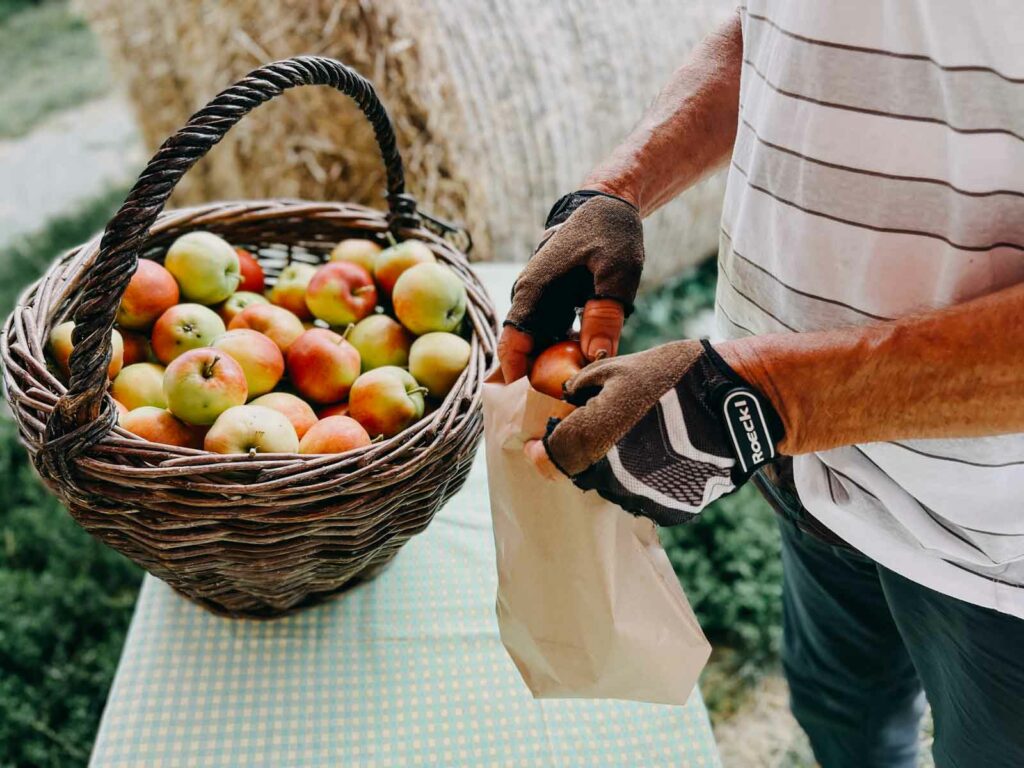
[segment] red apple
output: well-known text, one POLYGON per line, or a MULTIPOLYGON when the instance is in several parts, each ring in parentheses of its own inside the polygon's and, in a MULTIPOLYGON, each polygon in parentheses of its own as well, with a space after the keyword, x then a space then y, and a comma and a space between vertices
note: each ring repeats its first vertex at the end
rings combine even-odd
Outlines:
MULTIPOLYGON (((75 324, 71 321, 67 321, 53 328, 49 337, 50 350, 57 365, 65 377, 70 376, 69 361, 73 347, 72 336, 75 324)), ((112 349, 110 362, 107 370, 109 379, 115 378, 122 369, 124 356, 123 339, 120 333, 115 329, 111 331, 111 345, 112 349)))
POLYGON ((324 419, 333 416, 347 416, 349 413, 349 404, 346 400, 345 402, 337 403, 320 409, 317 413, 319 419, 324 419))
POLYGON ((403 272, 395 284, 392 294, 393 307, 397 319, 414 334, 421 335, 430 332, 452 332, 458 329, 466 312, 467 295, 465 285, 455 272, 446 266, 434 263, 423 263, 412 267, 403 272))
POLYGON ((165 311, 156 322, 153 328, 151 340, 153 351, 158 360, 166 365, 184 352, 208 346, 216 338, 225 332, 225 326, 220 317, 210 308, 199 304, 192 303, 176 305, 165 311))
POLYGON ((219 415, 231 407, 244 404, 248 394, 246 379, 242 367, 226 353, 209 347, 184 352, 168 365, 164 375, 163 385, 168 408, 175 416, 192 425, 209 425, 214 423, 219 415))
POLYGON ((306 303, 307 287, 317 269, 313 265, 302 263, 293 263, 284 268, 278 277, 275 284, 268 293, 268 297, 272 303, 290 311, 301 320, 309 320, 313 318, 306 303))
POLYGON ((163 388, 164 366, 147 362, 125 366, 111 384, 111 396, 130 410, 145 406, 166 408, 167 403, 163 388))
POLYGON ((345 261, 354 263, 365 268, 368 272, 373 273, 377 256, 382 252, 381 246, 372 240, 355 238, 351 238, 342 241, 335 246, 330 255, 330 261, 345 261))
POLYGON ((339 415, 321 420, 311 427, 299 443, 299 454, 333 454, 342 453, 371 444, 371 440, 366 430, 355 420, 347 416, 339 415))
POLYGON ((252 405, 239 405, 230 408, 221 413, 205 436, 204 447, 207 451, 224 454, 297 453, 299 446, 299 440, 292 425, 284 415, 267 407, 252 405))
POLYGON ((295 395, 284 392, 270 392, 251 401, 250 405, 257 405, 270 408, 282 414, 290 421, 296 432, 297 436, 301 439, 306 433, 318 420, 317 415, 308 403, 295 395))
POLYGON ((186 424, 165 409, 151 406, 143 406, 130 411, 120 419, 121 426, 128 431, 151 442, 198 449, 202 447, 203 439, 201 430, 186 424))
POLYGON ((269 300, 261 294, 252 292, 240 291, 233 294, 215 309, 224 322, 228 324, 247 307, 256 304, 270 304, 269 300))
POLYGON ((267 336, 251 329, 233 329, 215 339, 211 346, 226 353, 236 361, 243 369, 247 383, 249 397, 255 397, 271 391, 278 383, 284 374, 285 364, 284 357, 278 346, 267 336))
POLYGON ((424 410, 424 394, 427 388, 421 387, 408 371, 394 366, 388 366, 374 369, 361 375, 352 386, 349 395, 349 414, 363 426, 370 435, 389 437, 397 434, 422 417, 424 410))
POLYGON ((578 341, 569 340, 554 344, 541 352, 533 363, 529 376, 530 384, 537 390, 552 397, 560 399, 563 397, 563 384, 574 376, 587 364, 578 341))
POLYGON ((172 274, 160 264, 148 259, 139 259, 137 269, 130 281, 117 310, 116 321, 122 328, 138 330, 148 329, 167 310, 179 302, 179 286, 172 274))
POLYGON ((292 382, 301 395, 314 402, 324 404, 339 402, 346 398, 353 383, 360 374, 360 360, 358 351, 340 335, 328 329, 315 328, 306 331, 292 344, 287 353, 287 366, 292 382))
POLYGON ((244 309, 232 319, 229 325, 229 330, 244 328, 254 330, 267 336, 278 345, 282 353, 286 353, 293 342, 302 335, 305 329, 301 320, 290 311, 274 305, 254 303, 244 309))
POLYGON ((372 314, 354 325, 345 337, 359 352, 363 371, 389 365, 403 367, 409 364, 409 353, 413 340, 412 335, 400 324, 389 316, 382 314, 372 314))
POLYGON ((119 401, 112 398, 116 408, 118 415, 118 423, 121 424, 122 420, 129 412, 128 408, 119 401))
POLYGON ((238 256, 241 275, 241 281, 236 290, 240 292, 250 292, 260 294, 265 290, 265 275, 257 259, 247 250, 240 248, 234 248, 238 256))
POLYGON ((384 250, 377 258, 374 267, 374 277, 382 293, 386 296, 391 296, 395 284, 400 275, 412 266, 423 263, 432 263, 437 260, 429 247, 419 240, 407 240, 384 250))
POLYGON ((133 331, 121 330, 121 334, 123 343, 123 358, 125 366, 143 362, 151 361, 151 355, 152 353, 149 340, 144 334, 133 331))
POLYGON ((352 262, 336 261, 320 267, 309 282, 305 297, 306 305, 314 316, 334 326, 343 326, 357 322, 373 312, 377 302, 377 292, 371 274, 364 268, 352 262))

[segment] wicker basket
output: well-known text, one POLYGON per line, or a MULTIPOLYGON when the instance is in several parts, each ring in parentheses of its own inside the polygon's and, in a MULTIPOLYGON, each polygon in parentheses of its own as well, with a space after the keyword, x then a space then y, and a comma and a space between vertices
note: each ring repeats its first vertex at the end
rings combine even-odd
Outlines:
POLYGON ((481 432, 480 393, 495 347, 495 310, 463 254, 439 234, 436 221, 417 213, 415 201, 405 193, 402 164, 388 116, 368 81, 336 60, 300 56, 264 66, 220 94, 159 149, 101 236, 65 254, 25 293, 3 329, 2 352, 7 393, 22 436, 40 474, 85 529, 195 601, 216 612, 235 616, 268 617, 317 601, 381 570, 411 536, 423 530, 443 503, 463 485, 481 432), (195 228, 211 231, 256 254, 271 281, 289 261, 321 263, 337 241, 351 236, 422 240, 466 282, 469 298, 466 321, 472 348, 471 362, 451 392, 434 412, 393 438, 338 456, 303 456, 291 454, 222 455, 146 442, 117 427, 106 375, 115 311, 141 256, 160 260, 173 239, 195 228), (177 181, 250 110, 293 86, 329 85, 352 97, 373 126, 387 172, 388 214, 354 204, 283 200, 219 203, 161 213, 177 181), (43 350, 51 328, 69 317, 76 321, 69 385, 65 387, 49 370, 43 350))

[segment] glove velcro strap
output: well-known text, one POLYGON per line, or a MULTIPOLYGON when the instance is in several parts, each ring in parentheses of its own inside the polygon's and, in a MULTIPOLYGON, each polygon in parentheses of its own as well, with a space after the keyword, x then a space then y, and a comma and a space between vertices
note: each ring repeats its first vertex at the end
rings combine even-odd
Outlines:
POLYGON ((545 224, 547 228, 563 223, 581 206, 590 199, 596 197, 607 197, 624 203, 637 211, 636 206, 619 196, 593 189, 573 191, 565 195, 557 200, 548 214, 545 224))

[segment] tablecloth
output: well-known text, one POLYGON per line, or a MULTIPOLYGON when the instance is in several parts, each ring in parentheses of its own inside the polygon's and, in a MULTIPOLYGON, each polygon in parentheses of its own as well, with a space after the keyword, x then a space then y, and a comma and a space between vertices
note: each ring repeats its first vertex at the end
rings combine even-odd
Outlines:
MULTIPOLYGON (((463 490, 442 509, 425 532, 408 543, 385 573, 323 605, 272 622, 221 619, 188 602, 160 581, 146 576, 89 765, 182 768, 329 766, 535 766, 547 768, 570 766, 720 766, 705 707, 696 690, 685 708, 606 701, 533 700, 499 641, 494 611, 496 580, 485 471, 481 450, 463 490)), ((478 270, 501 309, 516 268, 484 265, 478 270)))

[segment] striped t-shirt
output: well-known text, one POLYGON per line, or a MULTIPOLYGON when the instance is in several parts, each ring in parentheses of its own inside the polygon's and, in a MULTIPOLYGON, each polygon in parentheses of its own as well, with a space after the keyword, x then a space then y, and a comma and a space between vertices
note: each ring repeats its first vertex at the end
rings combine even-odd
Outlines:
MULTIPOLYGON (((742 10, 744 48, 738 133, 731 165, 722 222, 717 312, 720 334, 729 337, 784 331, 801 332, 882 320, 962 302, 1024 280, 1024 0, 928 0, 749 0, 742 10)), ((885 566, 917 582, 960 599, 1024 617, 1024 434, 977 439, 907 440, 856 445, 795 458, 794 473, 800 498, 811 514, 845 540, 885 566)))

